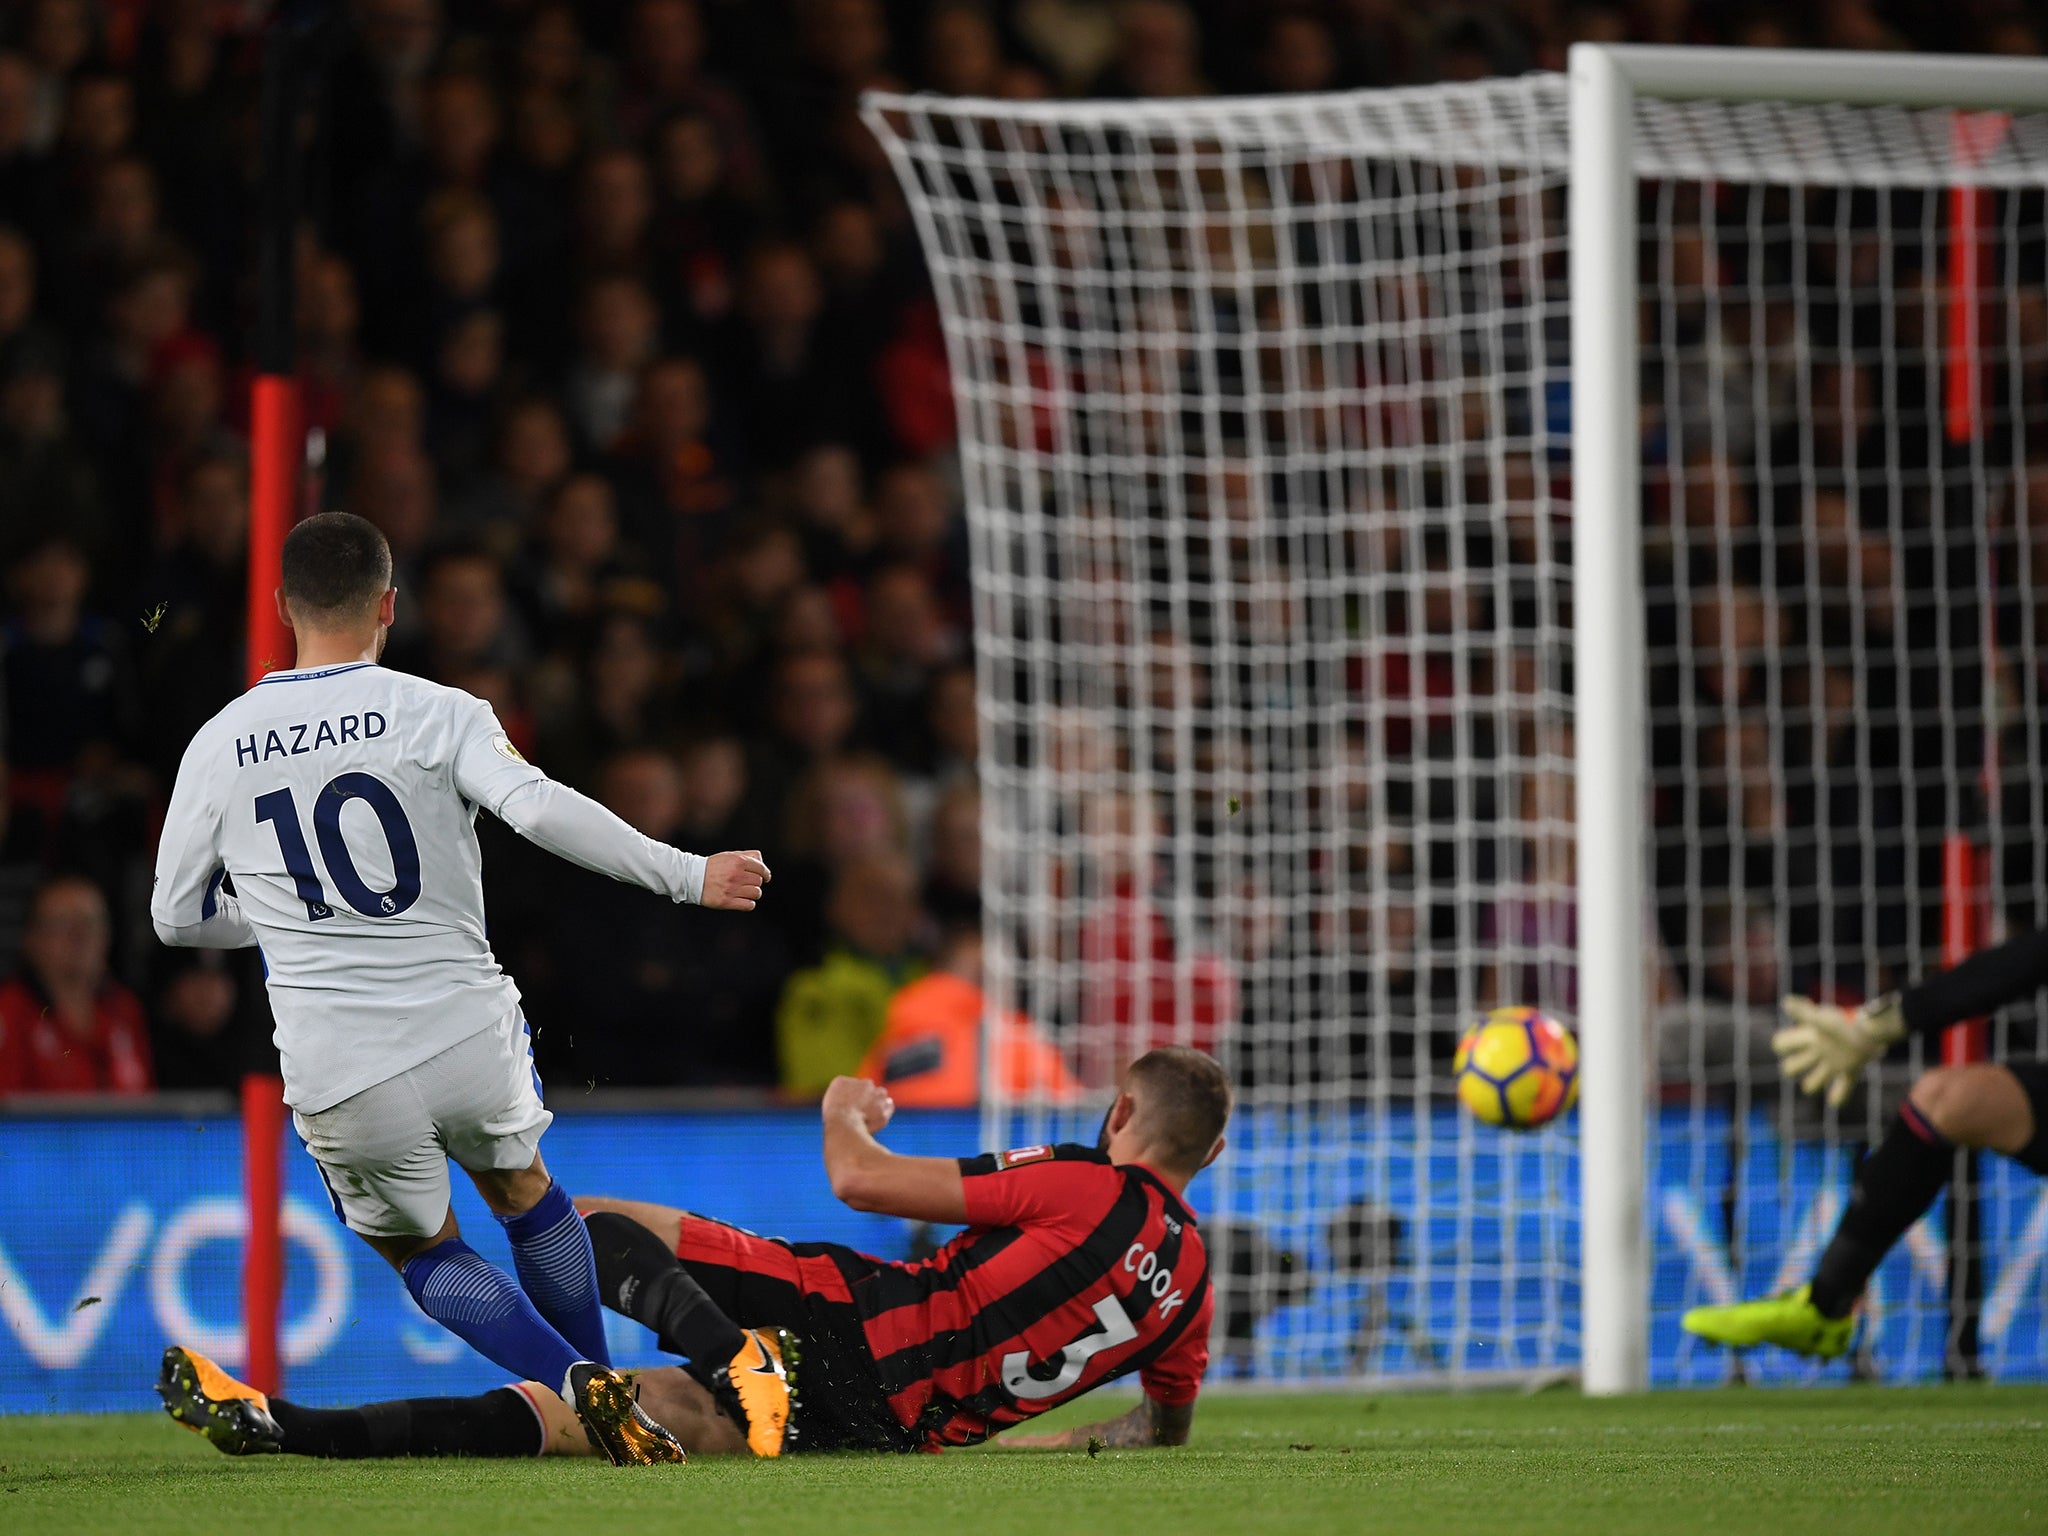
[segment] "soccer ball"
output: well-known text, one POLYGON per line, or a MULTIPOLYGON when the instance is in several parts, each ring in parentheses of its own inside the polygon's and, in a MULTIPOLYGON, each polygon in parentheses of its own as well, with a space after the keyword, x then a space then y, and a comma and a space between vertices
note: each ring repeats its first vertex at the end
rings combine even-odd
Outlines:
POLYGON ((1578 1046, 1571 1030, 1533 1008, 1502 1006, 1471 1026, 1459 1042, 1453 1065, 1459 1099, 1470 1112, 1489 1125, 1515 1130, 1535 1129, 1571 1107, 1577 1094, 1578 1046))

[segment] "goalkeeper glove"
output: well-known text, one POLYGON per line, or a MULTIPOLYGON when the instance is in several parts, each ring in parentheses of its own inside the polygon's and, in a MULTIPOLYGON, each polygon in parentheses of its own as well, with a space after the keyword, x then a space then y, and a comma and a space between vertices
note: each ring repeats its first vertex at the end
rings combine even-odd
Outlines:
POLYGON ((1838 1107, 1848 1098, 1860 1073, 1907 1033, 1897 993, 1889 993, 1852 1011, 1797 995, 1782 998, 1782 1009, 1789 1023, 1774 1034, 1772 1042, 1785 1077, 1799 1079, 1801 1091, 1812 1095, 1825 1090, 1828 1105, 1838 1107))

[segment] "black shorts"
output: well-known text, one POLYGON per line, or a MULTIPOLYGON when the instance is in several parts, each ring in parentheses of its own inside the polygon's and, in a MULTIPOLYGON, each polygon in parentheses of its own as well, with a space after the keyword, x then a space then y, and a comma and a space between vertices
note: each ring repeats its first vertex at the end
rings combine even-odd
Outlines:
POLYGON ((781 1326, 797 1337, 793 1452, 845 1451, 900 1452, 919 1450, 921 1438, 899 1421, 880 1382, 851 1288, 881 1266, 881 1261, 837 1244, 793 1244, 761 1237, 706 1217, 683 1215, 677 1256, 719 1309, 739 1327, 781 1326))
POLYGON ((2031 1141, 2015 1155, 2016 1160, 2038 1174, 2048 1175, 2048 1060, 2034 1059, 2001 1063, 2018 1081, 2030 1104, 2034 1125, 2034 1135, 2031 1141))

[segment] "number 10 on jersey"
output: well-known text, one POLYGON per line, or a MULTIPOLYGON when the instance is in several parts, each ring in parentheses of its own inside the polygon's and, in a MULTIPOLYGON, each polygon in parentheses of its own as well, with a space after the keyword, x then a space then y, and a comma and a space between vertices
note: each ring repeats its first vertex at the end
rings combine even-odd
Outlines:
MULTIPOLYGON (((411 907, 421 895, 420 858, 414 833, 394 790, 373 775, 348 771, 328 781, 316 795, 312 827, 328 872, 341 896, 354 911, 369 917, 394 917, 411 907), (341 812, 351 800, 362 800, 376 815, 391 854, 394 884, 385 892, 369 889, 356 867, 341 828, 341 812)), ((255 798, 255 820, 272 824, 289 874, 311 920, 331 918, 334 910, 316 871, 291 789, 283 787, 255 798)))

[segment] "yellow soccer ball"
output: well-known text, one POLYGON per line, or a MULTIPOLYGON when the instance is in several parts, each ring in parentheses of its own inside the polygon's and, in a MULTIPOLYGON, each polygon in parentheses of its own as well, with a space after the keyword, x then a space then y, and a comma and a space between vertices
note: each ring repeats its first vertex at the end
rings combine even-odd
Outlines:
POLYGON ((1518 1131, 1539 1128, 1572 1106, 1576 1098, 1579 1057, 1576 1039, 1564 1025, 1533 1008, 1502 1006, 1472 1025, 1460 1040, 1452 1066, 1459 1100, 1474 1116, 1490 1125, 1518 1131))

